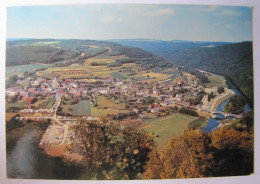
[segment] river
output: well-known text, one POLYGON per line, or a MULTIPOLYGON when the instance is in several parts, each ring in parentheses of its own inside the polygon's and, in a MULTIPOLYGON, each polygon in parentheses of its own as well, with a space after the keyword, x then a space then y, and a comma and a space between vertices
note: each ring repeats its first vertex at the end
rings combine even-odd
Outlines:
MULTIPOLYGON (((218 128, 219 123, 223 118, 224 120, 224 115, 220 114, 216 114, 216 118, 209 118, 208 123, 208 124, 201 129, 202 131, 207 133, 210 132, 211 132, 218 128)), ((219 111, 223 112, 223 110, 225 106, 226 105, 227 105, 230 99, 228 99, 224 101, 217 107, 217 111, 219 111)), ((235 95, 242 95, 238 89, 233 85, 229 82, 229 84, 228 85, 231 90, 234 91, 235 95)), ((252 109, 248 103, 247 102, 244 110, 244 112, 248 112, 252 110, 252 109)))
POLYGON ((38 127, 30 127, 20 138, 17 142, 15 146, 12 150, 7 156, 7 178, 28 179, 76 179, 80 177, 81 173, 83 173, 83 169, 77 166, 73 165, 67 165, 58 157, 50 157, 42 152, 38 145, 39 141, 35 136, 38 131, 38 127))

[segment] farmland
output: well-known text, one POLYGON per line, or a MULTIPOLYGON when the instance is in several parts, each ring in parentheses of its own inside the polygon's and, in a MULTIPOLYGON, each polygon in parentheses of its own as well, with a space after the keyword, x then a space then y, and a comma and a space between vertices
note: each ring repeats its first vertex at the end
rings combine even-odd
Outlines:
POLYGON ((73 114, 71 115, 81 116, 79 115, 85 116, 89 116, 91 115, 91 111, 90 104, 88 100, 83 100, 79 102, 79 103, 72 106, 73 109, 71 113, 73 114))
POLYGON ((98 106, 96 108, 92 103, 91 108, 92 117, 93 116, 101 116, 101 115, 105 116, 109 114, 112 114, 125 113, 129 112, 125 107, 123 103, 115 102, 114 100, 108 99, 104 96, 98 96, 97 98, 97 102, 98 106))
POLYGON ((55 100, 55 98, 53 97, 49 98, 46 98, 35 104, 40 109, 51 109, 53 104, 54 104, 55 100))
POLYGON ((211 88, 216 86, 220 86, 227 87, 225 78, 226 77, 222 76, 216 74, 208 73, 207 74, 208 79, 209 77, 210 83, 205 83, 205 85, 207 88, 211 88))
POLYGON ((12 66, 10 66, 6 67, 6 76, 7 78, 11 76, 17 74, 15 75, 19 74, 21 75, 25 72, 32 72, 36 70, 36 69, 43 68, 47 68, 51 66, 50 64, 30 64, 26 65, 12 66))
POLYGON ((187 128, 190 129, 196 129, 201 128, 201 127, 206 125, 208 121, 208 119, 202 116, 199 117, 191 122, 189 123, 187 128))
POLYGON ((20 109, 24 107, 25 105, 26 104, 22 102, 20 103, 7 103, 6 106, 6 111, 8 111, 8 110, 13 108, 18 109, 20 109))
POLYGON ((124 79, 122 78, 127 78, 127 77, 118 72, 114 72, 110 74, 113 78, 124 79))
POLYGON ((187 126, 189 122, 190 122, 197 118, 196 117, 183 114, 179 113, 171 115, 162 117, 161 117, 150 120, 147 120, 144 122, 149 123, 144 129, 147 131, 155 133, 155 135, 159 135, 159 138, 156 139, 156 143, 157 142, 160 149, 162 149, 164 145, 166 145, 170 138, 174 135, 178 135, 182 133, 183 131, 187 126))

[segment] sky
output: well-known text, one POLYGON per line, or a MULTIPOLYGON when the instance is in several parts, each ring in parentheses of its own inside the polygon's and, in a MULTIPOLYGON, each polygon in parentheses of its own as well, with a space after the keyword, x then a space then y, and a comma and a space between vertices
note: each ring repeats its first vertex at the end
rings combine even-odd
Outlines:
POLYGON ((45 38, 68 39, 91 39, 95 40, 118 39, 144 39, 173 40, 206 41, 227 41, 231 42, 252 41, 252 13, 250 7, 232 6, 226 6, 172 5, 168 4, 164 5, 120 4, 122 5, 110 4, 104 5, 96 4, 89 4, 87 5, 66 5, 44 6, 30 6, 7 7, 7 38, 45 38))

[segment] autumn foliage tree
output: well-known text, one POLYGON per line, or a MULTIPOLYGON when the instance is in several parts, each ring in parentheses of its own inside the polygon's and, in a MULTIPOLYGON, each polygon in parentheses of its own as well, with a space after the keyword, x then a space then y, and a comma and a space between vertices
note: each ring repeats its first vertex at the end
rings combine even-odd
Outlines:
POLYGON ((144 176, 147 179, 160 179, 183 178, 190 178, 209 177, 224 176, 247 175, 253 173, 253 137, 250 132, 240 131, 233 129, 222 128, 222 129, 217 130, 210 134, 206 134, 198 130, 185 131, 182 135, 172 137, 167 146, 160 152, 154 150, 149 153, 150 160, 147 162, 146 169, 144 176))
POLYGON ((101 120, 103 121, 89 122, 83 121, 78 125, 75 128, 76 135, 78 140, 80 140, 80 153, 83 157, 82 165, 86 168, 86 171, 89 176, 89 179, 135 179, 141 176, 144 171, 144 166, 148 158, 148 153, 153 149, 154 143, 152 134, 142 131, 131 128, 120 128, 110 124, 105 120, 101 120))

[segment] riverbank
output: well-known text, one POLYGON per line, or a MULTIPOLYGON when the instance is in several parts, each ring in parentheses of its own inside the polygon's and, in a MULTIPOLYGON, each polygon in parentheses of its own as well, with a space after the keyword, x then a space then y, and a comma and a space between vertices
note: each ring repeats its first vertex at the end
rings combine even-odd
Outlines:
POLYGON ((227 95, 219 100, 217 100, 219 101, 215 103, 213 107, 213 110, 217 110, 217 109, 219 106, 221 104, 225 101, 232 97, 233 96, 235 95, 231 94, 228 94, 230 95, 227 95))
POLYGON ((35 135, 34 134, 35 138, 40 139, 43 135, 50 124, 47 120, 45 120, 38 122, 27 122, 23 121, 11 120, 15 122, 6 121, 8 122, 6 124, 10 123, 14 123, 19 124, 19 126, 10 130, 9 131, 6 127, 6 151, 8 155, 11 152, 15 146, 17 142, 22 136, 28 132, 33 129, 37 129, 37 131, 35 135))

